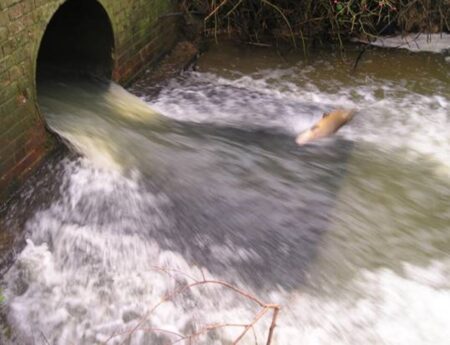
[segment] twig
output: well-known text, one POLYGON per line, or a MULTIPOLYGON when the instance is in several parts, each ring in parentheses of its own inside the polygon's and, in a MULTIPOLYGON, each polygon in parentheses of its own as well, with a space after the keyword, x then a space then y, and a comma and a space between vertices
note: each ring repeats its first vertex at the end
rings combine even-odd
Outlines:
POLYGON ((363 55, 366 51, 367 50, 367 46, 365 46, 359 53, 355 61, 353 66, 352 71, 355 71, 357 67, 359 62, 363 55))
MULTIPOLYGON (((254 326, 271 308, 273 311, 272 320, 266 344, 270 345, 280 308, 279 304, 268 304, 263 302, 253 295, 229 283, 219 280, 207 279, 202 269, 201 271, 203 279, 198 280, 184 272, 176 269, 163 268, 154 266, 154 270, 167 274, 172 277, 172 272, 182 275, 194 281, 181 287, 161 298, 161 300, 150 309, 132 329, 117 333, 112 334, 103 344, 107 344, 112 338, 123 335, 127 335, 122 344, 134 334, 138 330, 143 330, 155 332, 162 332, 180 337, 173 344, 186 339, 190 341, 197 336, 215 329, 227 327, 244 327, 243 331, 233 343, 235 345, 241 340, 250 329, 254 330, 254 326), (183 334, 158 328, 146 328, 142 327, 147 318, 151 314, 164 303, 173 299, 179 295, 183 294, 187 290, 202 285, 217 285, 225 287, 250 300, 262 308, 250 324, 239 324, 227 323, 207 325, 195 333, 188 335, 183 334)), ((255 344, 257 344, 256 334, 254 332, 255 344)))
POLYGON ((216 14, 223 5, 224 5, 229 1, 227 0, 223 0, 222 3, 217 6, 211 13, 206 16, 204 20, 205 22, 209 20, 209 18, 216 14))
POLYGON ((267 340, 266 345, 270 345, 275 327, 276 327, 276 323, 277 319, 280 309, 279 305, 274 305, 272 306, 274 311, 272 317, 272 321, 269 330, 269 332, 267 340))
POLYGON ((196 337, 202 334, 210 331, 216 329, 228 327, 247 327, 247 324, 239 324, 223 323, 225 324, 221 324, 209 325, 202 328, 198 331, 194 333, 177 340, 171 343, 171 345, 173 345, 179 342, 187 339, 191 340, 196 337))
MULTIPOLYGON (((291 37, 294 48, 297 48, 295 37, 293 31, 293 30, 289 21, 281 9, 277 6, 267 0, 261 0, 262 3, 264 3, 273 8, 281 15, 288 27, 290 31, 291 35, 291 37)), ((305 51, 305 45, 303 35, 301 29, 300 31, 304 48, 305 51)))
POLYGON ((242 339, 249 330, 249 329, 253 327, 256 322, 260 319, 267 313, 268 309, 269 308, 263 308, 255 317, 251 323, 246 326, 244 330, 235 340, 232 344, 235 345, 242 339))
POLYGON ((252 332, 254 337, 254 341, 255 345, 258 345, 258 341, 256 332, 255 331, 254 327, 250 328, 252 329, 252 332))

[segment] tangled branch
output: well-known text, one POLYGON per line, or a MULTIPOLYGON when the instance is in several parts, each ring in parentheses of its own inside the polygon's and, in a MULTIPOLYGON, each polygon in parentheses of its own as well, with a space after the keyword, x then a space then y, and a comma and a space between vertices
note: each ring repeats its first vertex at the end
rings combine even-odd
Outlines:
POLYGON ((272 311, 271 322, 266 340, 266 345, 271 345, 280 309, 280 305, 270 303, 266 303, 250 293, 227 282, 219 280, 207 279, 202 271, 202 279, 198 279, 182 271, 174 269, 154 266, 153 270, 166 274, 172 278, 176 275, 181 275, 193 281, 184 285, 162 297, 160 301, 153 306, 149 310, 139 321, 133 328, 112 334, 102 345, 106 345, 114 338, 121 336, 126 336, 122 344, 132 337, 135 332, 139 330, 145 332, 162 333, 178 338, 170 344, 173 345, 186 340, 190 345, 194 339, 213 330, 233 327, 243 329, 237 338, 231 343, 234 345, 238 344, 249 331, 252 329, 256 345, 257 339, 254 327, 259 320, 270 311, 272 311), (216 323, 205 325, 195 332, 190 334, 184 334, 159 328, 154 328, 144 327, 145 323, 148 319, 159 307, 165 303, 173 300, 187 291, 193 288, 207 285, 214 285, 223 287, 258 305, 260 309, 255 315, 252 321, 248 323, 216 323))

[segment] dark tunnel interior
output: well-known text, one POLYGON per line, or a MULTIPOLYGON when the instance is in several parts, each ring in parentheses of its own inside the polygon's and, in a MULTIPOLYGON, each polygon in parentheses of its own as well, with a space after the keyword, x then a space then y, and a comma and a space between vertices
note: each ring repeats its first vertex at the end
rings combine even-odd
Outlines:
POLYGON ((60 6, 52 18, 47 27, 40 46, 37 61, 37 82, 43 78, 67 75, 87 75, 107 79, 111 78, 113 63, 112 55, 114 43, 112 27, 108 16, 101 4, 94 0, 69 0, 60 6))

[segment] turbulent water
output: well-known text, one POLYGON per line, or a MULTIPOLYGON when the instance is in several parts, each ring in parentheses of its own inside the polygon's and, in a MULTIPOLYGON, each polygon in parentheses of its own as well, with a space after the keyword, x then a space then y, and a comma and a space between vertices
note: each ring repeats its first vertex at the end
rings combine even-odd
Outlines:
MULTIPOLYGON (((72 80, 39 83, 39 102, 49 124, 79 156, 70 155, 51 167, 48 181, 57 191, 46 195, 48 205, 33 212, 26 223, 27 244, 4 278, 8 322, 15 335, 10 342, 17 344, 169 344, 188 334, 201 333, 193 342, 204 344, 231 344, 244 329, 236 325, 199 332, 209 325, 250 323, 259 312, 258 304, 224 286, 197 286, 171 298, 173 293, 195 280, 218 280, 234 284, 266 303, 278 303, 281 308, 272 344, 285 345, 348 344, 445 345, 450 338, 450 70, 440 55, 375 50, 366 54, 355 72, 349 72, 349 64, 329 52, 318 53, 308 60, 292 55, 285 57, 264 49, 247 49, 228 46, 211 50, 200 59, 197 71, 188 72, 160 86, 137 82, 131 90, 139 99, 115 84, 72 80), (335 136, 304 147, 295 145, 295 135, 313 124, 326 111, 339 106, 359 109, 355 119, 335 136), (167 300, 153 310, 165 296, 167 300)), ((271 319, 268 312, 242 340, 242 344, 265 343, 271 319)))

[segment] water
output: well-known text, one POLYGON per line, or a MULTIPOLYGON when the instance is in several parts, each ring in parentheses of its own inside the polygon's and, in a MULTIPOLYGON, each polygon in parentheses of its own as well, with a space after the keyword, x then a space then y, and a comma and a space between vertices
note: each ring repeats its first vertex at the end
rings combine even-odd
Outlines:
POLYGON ((438 53, 443 53, 448 55, 447 51, 450 46, 450 34, 446 33, 424 34, 419 34, 415 33, 413 34, 385 37, 376 39, 374 42, 370 43, 377 46, 386 47, 393 47, 411 50, 412 51, 426 51, 438 53))
MULTIPOLYGON (((130 90, 141 98, 134 97, 117 85, 75 80, 51 81, 39 85, 40 104, 50 126, 75 151, 51 164, 40 183, 24 192, 29 199, 38 194, 44 201, 29 213, 24 228, 27 243, 4 278, 8 322, 14 334, 8 342, 15 344, 169 344, 180 338, 172 333, 192 334, 207 325, 224 323, 247 324, 260 310, 255 303, 227 288, 216 286, 195 287, 147 313, 164 297, 196 279, 216 279, 232 283, 268 303, 279 303, 281 310, 272 344, 447 344, 450 337, 450 119, 450 73, 442 57, 429 54, 414 55, 401 51, 374 50, 365 56, 356 72, 349 73, 349 65, 330 52, 318 52, 308 61, 294 54, 283 57, 269 50, 225 45, 207 52, 199 61, 198 71, 191 71, 158 86, 137 82, 130 90), (338 106, 356 107, 359 114, 334 137, 303 147, 295 146, 295 135, 318 120, 323 112, 338 106)), ((238 327, 224 327, 202 334, 194 342, 202 344, 231 344, 243 330, 238 327)), ((258 343, 265 343, 270 320, 270 312, 254 325, 258 343)), ((255 344, 251 330, 240 343, 255 344)))

